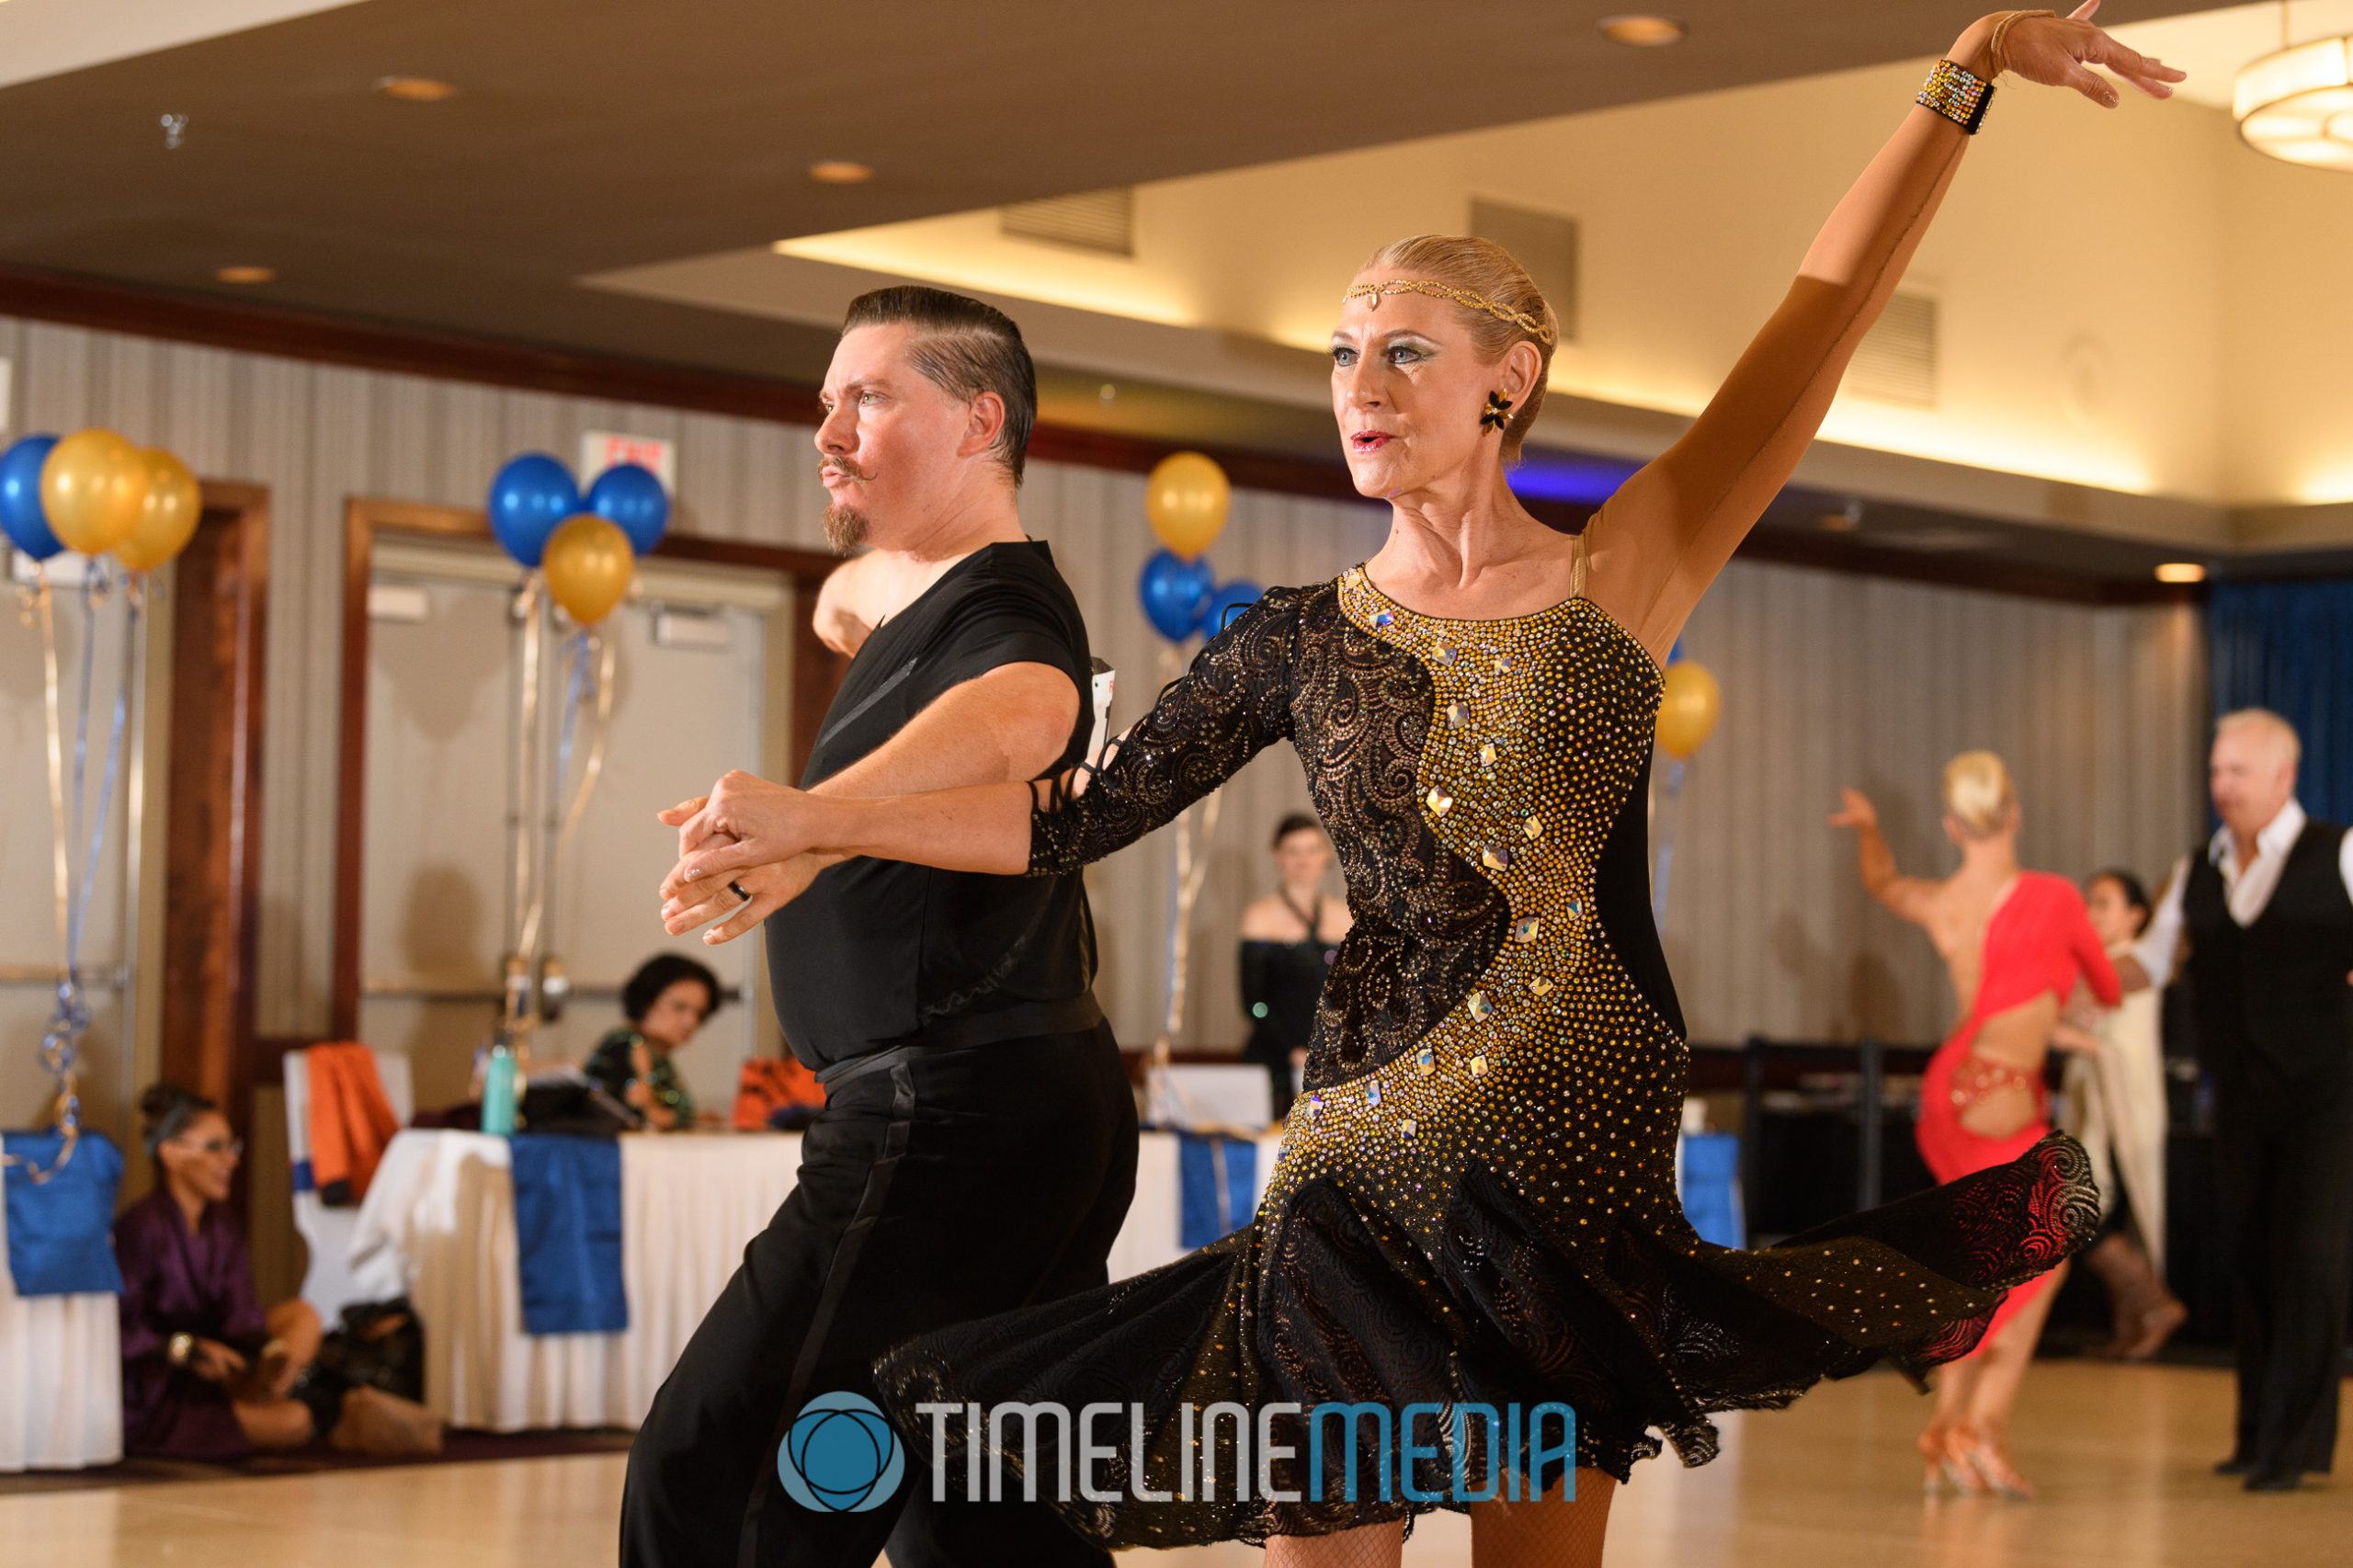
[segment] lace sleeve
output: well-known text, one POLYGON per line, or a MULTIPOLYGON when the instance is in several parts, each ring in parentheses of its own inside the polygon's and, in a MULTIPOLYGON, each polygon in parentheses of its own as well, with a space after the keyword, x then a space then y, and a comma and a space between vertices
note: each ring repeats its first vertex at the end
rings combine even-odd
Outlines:
POLYGON ((1032 812, 1030 875, 1063 874, 1114 853, 1165 824, 1233 775, 1257 752, 1290 734, 1290 671, 1298 616, 1295 595, 1272 589, 1203 648, 1185 674, 1164 689, 1149 711, 1094 761, 1046 781, 1032 812))

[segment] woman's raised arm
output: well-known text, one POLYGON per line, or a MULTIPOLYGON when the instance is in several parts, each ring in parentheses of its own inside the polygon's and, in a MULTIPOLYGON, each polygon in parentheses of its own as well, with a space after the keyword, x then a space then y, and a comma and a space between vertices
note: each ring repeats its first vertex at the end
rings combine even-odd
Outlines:
MULTIPOLYGON (((1591 523, 1593 597, 1662 657, 1703 593, 1791 473, 1821 425, 1855 349, 1894 290, 1958 168, 1970 134, 1947 116, 1917 103, 1831 213, 1805 256, 1788 294, 1684 436, 1620 487, 1591 523)), ((2073 87, 2105 107, 2115 107, 2117 92, 2086 63, 2105 65, 2154 97, 2165 97, 2184 74, 2127 50, 2088 21, 2099 0, 2087 0, 2069 18, 2027 14, 2006 28, 1999 66, 2029 82, 2073 87)), ((2004 12, 1977 20, 1957 39, 1948 58, 1982 77, 1995 75, 1990 45, 2004 12)))

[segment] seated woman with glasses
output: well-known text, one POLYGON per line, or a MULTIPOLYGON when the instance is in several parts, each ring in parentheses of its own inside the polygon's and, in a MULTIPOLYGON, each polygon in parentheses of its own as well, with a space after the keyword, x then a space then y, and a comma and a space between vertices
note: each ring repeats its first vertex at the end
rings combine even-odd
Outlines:
POLYGON ((432 1452, 439 1448, 440 1422, 419 1405, 313 1367, 324 1338, 317 1312, 298 1298, 264 1311, 257 1299, 246 1243, 227 1202, 243 1146, 214 1103, 176 1085, 159 1083, 140 1097, 144 1143, 158 1170, 155 1190, 117 1217, 113 1242, 124 1279, 120 1325, 125 1454, 200 1460, 233 1459, 256 1450, 289 1450, 326 1434, 337 1448, 377 1453, 432 1452))

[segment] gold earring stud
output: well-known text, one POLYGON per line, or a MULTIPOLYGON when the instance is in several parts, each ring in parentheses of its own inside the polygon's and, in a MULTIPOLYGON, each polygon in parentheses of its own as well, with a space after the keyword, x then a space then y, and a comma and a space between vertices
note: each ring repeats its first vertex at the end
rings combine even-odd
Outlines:
POLYGON ((1513 400, 1504 397, 1500 392, 1491 391, 1480 420, 1483 430, 1501 432, 1507 428, 1513 400))

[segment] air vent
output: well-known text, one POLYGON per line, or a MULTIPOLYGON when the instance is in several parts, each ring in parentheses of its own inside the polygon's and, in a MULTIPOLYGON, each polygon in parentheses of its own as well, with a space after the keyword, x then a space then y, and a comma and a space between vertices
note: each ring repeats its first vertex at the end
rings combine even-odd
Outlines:
POLYGON ((1870 542, 1881 548, 1913 551, 1925 554, 1954 553, 1994 548, 2003 543, 2001 537, 1985 529, 1954 526, 1932 525, 1878 533, 1870 537, 1870 542))
POLYGON ((653 639, 656 646, 667 649, 690 649, 722 652, 733 647, 733 627, 722 611, 697 610, 665 605, 656 608, 653 619, 653 639))
POLYGON ((1844 389, 1857 396, 1885 403, 1927 407, 1937 402, 1938 304, 1932 298, 1898 292, 1859 346, 1844 383, 1844 389))
POLYGON ((1579 225, 1573 217, 1524 208, 1483 199, 1472 199, 1469 232, 1506 248, 1520 262, 1552 307, 1558 323, 1561 343, 1575 342, 1577 335, 1579 277, 1579 225))
POLYGON ((431 599, 427 589, 418 584, 370 583, 366 595, 369 618, 373 621, 406 624, 423 624, 431 618, 431 599))
POLYGON ((1048 243, 1114 256, 1133 256, 1133 188, 1116 188, 1016 203, 1000 209, 1001 232, 1006 236, 1048 243))

